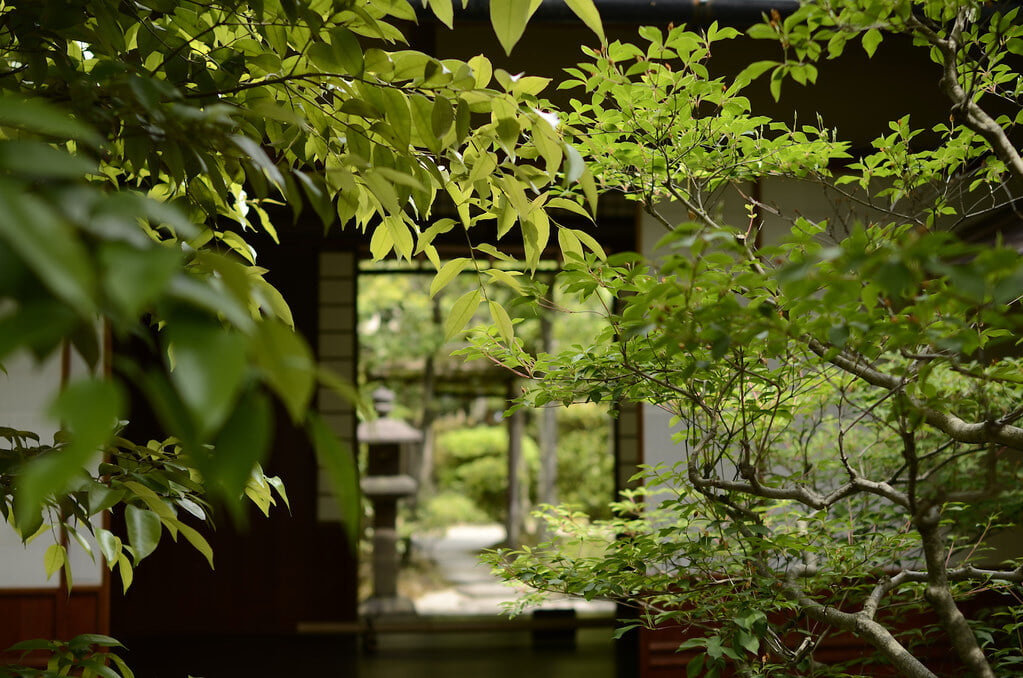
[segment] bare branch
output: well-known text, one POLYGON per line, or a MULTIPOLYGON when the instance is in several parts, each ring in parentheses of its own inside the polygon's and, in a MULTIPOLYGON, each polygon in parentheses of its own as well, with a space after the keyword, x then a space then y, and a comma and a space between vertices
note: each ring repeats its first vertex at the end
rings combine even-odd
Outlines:
POLYGON ((867 493, 881 496, 900 506, 908 508, 909 504, 908 497, 885 482, 873 481, 856 475, 847 483, 827 494, 821 494, 803 484, 783 487, 772 487, 762 484, 750 468, 744 469, 740 468, 740 473, 747 482, 720 479, 701 475, 696 463, 695 457, 691 456, 687 466, 689 480, 699 490, 713 489, 743 493, 764 498, 783 500, 794 500, 814 509, 824 509, 849 496, 860 493, 867 493))
MULTIPOLYGON (((977 444, 994 443, 1023 451, 1023 428, 1004 423, 1005 417, 987 422, 968 422, 952 414, 929 407, 915 399, 906 396, 905 400, 911 407, 922 415, 925 422, 959 442, 977 444)), ((901 390, 904 386, 902 379, 883 372, 842 352, 831 357, 829 347, 811 337, 806 339, 807 346, 816 354, 843 370, 858 377, 871 385, 892 390, 901 390)))
POLYGON ((836 608, 824 605, 808 597, 802 590, 793 571, 786 576, 785 585, 786 593, 800 605, 808 617, 862 637, 888 659, 904 675, 910 678, 937 678, 936 674, 932 672, 900 643, 886 628, 865 614, 844 612, 836 608))

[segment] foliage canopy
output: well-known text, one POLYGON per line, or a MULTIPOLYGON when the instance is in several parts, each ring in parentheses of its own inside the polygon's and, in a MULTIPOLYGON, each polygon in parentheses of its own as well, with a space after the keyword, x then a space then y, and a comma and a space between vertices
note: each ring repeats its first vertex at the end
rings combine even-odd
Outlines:
MULTIPOLYGON (((428 257, 438 269, 436 290, 464 270, 477 270, 480 286, 457 299, 445 327, 457 335, 481 306, 490 311, 495 327, 475 335, 475 352, 537 381, 522 402, 534 405, 581 400, 652 404, 675 417, 680 464, 655 473, 675 494, 656 510, 630 499, 598 536, 623 535, 600 555, 578 558, 540 549, 504 562, 507 574, 541 588, 634 601, 656 622, 678 619, 705 629, 703 659, 689 669, 715 675, 729 662, 753 674, 841 672, 814 662, 814 647, 827 628, 859 634, 905 676, 934 676, 880 610, 911 605, 932 610, 960 662, 975 676, 993 676, 1020 659, 1007 640, 1020 628, 1016 616, 1000 627, 966 618, 959 603, 980 588, 1019 594, 1020 554, 989 551, 993 538, 1014 528, 1020 500, 1020 256, 999 243, 975 245, 960 238, 986 216, 1012 212, 1023 168, 1014 138, 1022 84, 1012 59, 1023 53, 1019 13, 965 0, 821 0, 750 29, 751 37, 778 41, 782 59, 753 63, 733 79, 712 76, 707 63, 739 32, 713 25, 704 31, 641 29, 642 44, 605 43, 562 84, 582 93, 561 118, 538 98, 548 80, 495 70, 484 56, 459 63, 403 49, 395 22, 417 18, 405 0, 267 0, 256 2, 9 0, 0 4, 0 362, 22 349, 46 359, 66 342, 91 365, 101 366, 100 321, 117 338, 137 337, 151 355, 115 360, 108 371, 68 384, 53 404, 64 433, 50 445, 31 432, 1 429, 0 508, 26 540, 48 523, 92 532, 124 583, 166 530, 208 551, 200 534, 183 529, 178 510, 205 515, 203 501, 234 503, 244 491, 268 509, 276 482, 258 470, 272 434, 265 426, 273 398, 310 431, 340 486, 353 488, 354 465, 308 409, 315 384, 341 385, 317 366, 246 240, 252 230, 278 236, 268 208, 282 202, 372 233, 373 256, 428 257), (791 83, 815 83, 818 63, 857 45, 871 55, 891 39, 907 39, 931 57, 948 103, 949 121, 923 131, 904 118, 890 122, 868 149, 853 147, 824 125, 790 125, 753 111, 748 87, 763 79, 776 99, 791 83), (478 260, 515 258, 473 238, 473 224, 488 220, 522 234, 524 271, 534 270, 554 235, 567 263, 558 283, 568 295, 605 297, 605 331, 595 342, 551 355, 530 356, 515 336, 515 315, 487 291, 498 284, 535 300, 542 290, 523 274, 478 266, 478 260), (558 224, 558 210, 592 216, 599 188, 626 192, 666 228, 660 255, 605 255, 590 235, 558 224), (796 205, 767 205, 748 190, 751 181, 802 180, 865 206, 854 220, 801 216, 796 205), (136 384, 172 439, 143 445, 116 437, 128 383, 136 384), (472 255, 444 264, 432 244, 437 235, 457 227, 468 233, 472 255), (87 519, 119 505, 129 516, 128 544, 106 536, 87 519), (749 207, 749 219, 725 219, 726 195, 749 207), (453 202, 457 219, 430 217, 440 194, 453 202), (108 449, 107 464, 91 472, 88 461, 98 449, 108 449), (785 233, 759 232, 768 211, 785 233), (684 207, 681 220, 663 208, 667 200, 684 207)), ((506 52, 520 35, 535 3, 491 2, 494 27, 506 52)), ((603 38, 592 2, 571 0, 568 5, 603 38)), ((445 24, 453 19, 449 1, 429 0, 429 8, 445 24)), ((563 529, 576 529, 572 514, 556 514, 563 529)), ((45 566, 64 564, 54 549, 45 566)))
MULTIPOLYGON (((354 398, 351 388, 316 364, 310 347, 295 333, 288 305, 257 265, 252 235, 278 240, 282 204, 322 222, 372 231, 373 256, 426 257, 441 267, 431 240, 447 230, 498 218, 506 231, 519 217, 533 225, 529 251, 542 250, 550 225, 544 204, 565 184, 583 180, 595 200, 593 179, 536 98, 546 79, 513 77, 480 56, 469 61, 441 60, 404 47, 399 22, 416 22, 417 9, 404 0, 143 1, 7 0, 0 2, 0 362, 28 353, 41 363, 69 349, 86 361, 93 374, 64 383, 49 413, 61 430, 51 443, 34 431, 0 427, 0 513, 24 538, 64 529, 91 553, 99 550, 127 588, 135 565, 154 550, 163 532, 184 537, 212 562, 213 556, 203 535, 181 520, 186 513, 205 521, 218 503, 239 514, 239 498, 246 494, 264 512, 285 495, 280 480, 264 476, 260 466, 271 444, 274 400, 295 424, 306 427, 341 495, 345 519, 354 540, 359 513, 355 461, 309 408, 317 384, 354 398), (132 407, 152 410, 169 439, 143 443, 120 437, 132 407), (128 525, 126 542, 99 525, 98 516, 123 509, 128 525), (440 194, 453 201, 459 220, 431 218, 431 209, 440 194), (139 351, 110 353, 107 338, 140 346, 139 351), (143 402, 130 403, 129 386, 139 390, 143 402)), ((534 7, 496 1, 493 24, 509 50, 534 7)), ((71 565, 59 542, 46 552, 47 574, 71 565)), ((429 8, 443 23, 452 24, 451 0, 429 0, 429 8)), ((483 299, 474 292, 459 302, 463 312, 474 310, 483 299)), ((572 0, 576 12, 594 13, 589 0, 572 0)))
POLYGON ((588 401, 648 404, 670 414, 677 462, 649 470, 647 488, 616 503, 617 519, 592 525, 570 510, 554 511, 548 518, 569 543, 491 556, 504 575, 544 591, 606 597, 638 606, 641 624, 677 623, 691 630, 687 647, 701 650, 688 675, 719 675, 730 664, 744 675, 830 675, 858 669, 815 661, 815 652, 828 634, 847 632, 863 638, 901 676, 932 676, 939 670, 905 626, 909 609, 925 613, 928 645, 940 633, 970 676, 1002 675, 1019 663, 1021 553, 995 547, 1018 536, 1022 387, 1019 352, 1023 266, 1019 251, 979 232, 1019 229, 1014 207, 1023 173, 1016 145, 1022 81, 1010 56, 1023 52, 1018 13, 971 2, 850 2, 807 2, 789 17, 769 16, 748 35, 780 43, 782 59, 751 63, 735 77, 716 77, 711 54, 723 52, 739 31, 713 25, 704 30, 643 28, 638 44, 615 42, 590 52, 561 85, 575 92, 565 125, 603 187, 629 194, 665 232, 651 252, 601 257, 566 249, 560 289, 581 299, 608 293, 603 334, 596 342, 551 355, 531 355, 493 330, 477 332, 474 352, 535 378, 523 405, 588 401), (884 123, 869 148, 855 147, 826 124, 788 124, 757 112, 750 84, 764 79, 775 99, 794 84, 815 83, 820 63, 855 47, 873 58, 884 40, 907 41, 929 56, 948 104, 948 120, 929 129, 915 127, 908 116, 884 123), (754 188, 782 185, 782 180, 825 192, 835 207, 815 216, 795 198, 768 202, 754 188), (987 620, 968 616, 970 598, 984 591, 1001 593, 987 620))

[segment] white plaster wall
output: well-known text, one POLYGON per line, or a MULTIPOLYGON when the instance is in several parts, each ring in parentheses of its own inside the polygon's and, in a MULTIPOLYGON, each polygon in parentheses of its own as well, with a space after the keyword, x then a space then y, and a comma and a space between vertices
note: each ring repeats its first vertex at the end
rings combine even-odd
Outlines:
MULTIPOLYGON (((17 354, 13 358, 3 361, 7 374, 0 373, 0 420, 4 426, 38 433, 42 444, 50 444, 57 426, 45 417, 46 406, 60 383, 60 366, 59 355, 40 365, 35 363, 33 358, 26 354, 17 354)), ((52 541, 44 536, 26 546, 22 544, 20 536, 4 522, 0 527, 0 588, 45 587, 55 587, 59 583, 55 575, 48 583, 43 567, 43 554, 52 541)))
MULTIPOLYGON (((6 373, 0 372, 0 425, 38 433, 42 444, 51 444, 58 424, 47 417, 46 412, 50 402, 59 390, 61 373, 59 352, 41 365, 29 354, 19 353, 3 362, 6 373)), ((49 535, 42 535, 27 546, 23 544, 20 536, 4 521, 0 526, 0 589, 59 587, 59 578, 57 573, 47 581, 43 565, 43 553, 54 541, 49 535)), ((68 546, 74 585, 99 585, 102 580, 102 571, 99 559, 95 561, 72 539, 68 546)), ((70 373, 72 378, 88 374, 88 366, 73 352, 70 373)))
MULTIPOLYGON (((780 178, 768 178, 762 181, 760 199, 768 207, 762 210, 763 222, 762 241, 768 243, 779 240, 787 233, 793 219, 798 215, 813 221, 829 219, 834 227, 850 226, 864 213, 862 208, 848 200, 841 200, 810 183, 780 178), (777 210, 782 214, 774 214, 772 210, 777 210)), ((670 415, 659 408, 644 404, 642 413, 643 463, 649 465, 663 464, 669 467, 684 458, 684 448, 673 443, 671 437, 680 427, 670 427, 670 415)), ((710 207, 710 212, 723 223, 739 228, 748 226, 749 218, 743 199, 738 191, 726 188, 710 207)), ((640 236, 640 253, 655 260, 658 254, 655 246, 667 232, 664 226, 646 213, 642 213, 640 236)), ((688 219, 685 208, 679 205, 665 203, 658 210, 671 224, 682 223, 688 219)), ((752 195, 752 188, 743 187, 745 195, 752 195)))

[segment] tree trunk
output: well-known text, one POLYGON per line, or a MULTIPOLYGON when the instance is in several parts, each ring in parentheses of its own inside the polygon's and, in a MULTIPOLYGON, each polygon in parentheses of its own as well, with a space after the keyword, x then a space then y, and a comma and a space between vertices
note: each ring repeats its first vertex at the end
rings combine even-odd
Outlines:
MULTIPOLYGON (((557 483, 558 467, 557 452, 558 442, 557 409, 549 406, 542 409, 539 423, 540 461, 537 497, 539 504, 558 504, 557 483)), ((540 315, 542 351, 546 353, 553 353, 555 349, 550 312, 544 309, 540 315)), ((541 523, 539 538, 543 541, 550 536, 545 533, 547 527, 541 523)))
POLYGON ((507 419, 508 437, 508 451, 507 464, 508 472, 506 530, 506 541, 507 545, 514 547, 521 543, 521 531, 525 506, 522 496, 522 443, 524 424, 524 411, 519 409, 507 419))
MULTIPOLYGON (((431 353, 426 358, 424 366, 423 385, 423 401, 420 427, 423 437, 416 477, 418 483, 417 502, 422 499, 430 497, 434 492, 433 475, 433 464, 434 437, 433 424, 437 416, 437 410, 434 404, 435 396, 436 370, 436 358, 435 353, 431 353)), ((435 297, 432 303, 432 320, 434 327, 438 329, 442 327, 442 316, 439 299, 435 297)))
POLYGON ((939 508, 932 505, 915 518, 916 527, 921 536, 928 580, 924 594, 926 600, 938 615, 940 624, 945 631, 952 647, 971 675, 977 678, 996 678, 993 670, 966 619, 956 604, 951 590, 947 572, 946 551, 939 529, 939 508))

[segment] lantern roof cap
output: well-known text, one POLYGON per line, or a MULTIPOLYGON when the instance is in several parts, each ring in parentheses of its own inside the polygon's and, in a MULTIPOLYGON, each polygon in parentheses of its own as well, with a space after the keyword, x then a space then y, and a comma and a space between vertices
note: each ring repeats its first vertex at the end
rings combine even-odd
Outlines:
POLYGON ((375 444, 390 444, 420 442, 423 437, 422 432, 416 429, 405 422, 388 416, 393 409, 394 393, 386 388, 380 387, 373 392, 374 408, 378 415, 377 419, 360 423, 357 428, 357 436, 360 443, 375 444))

